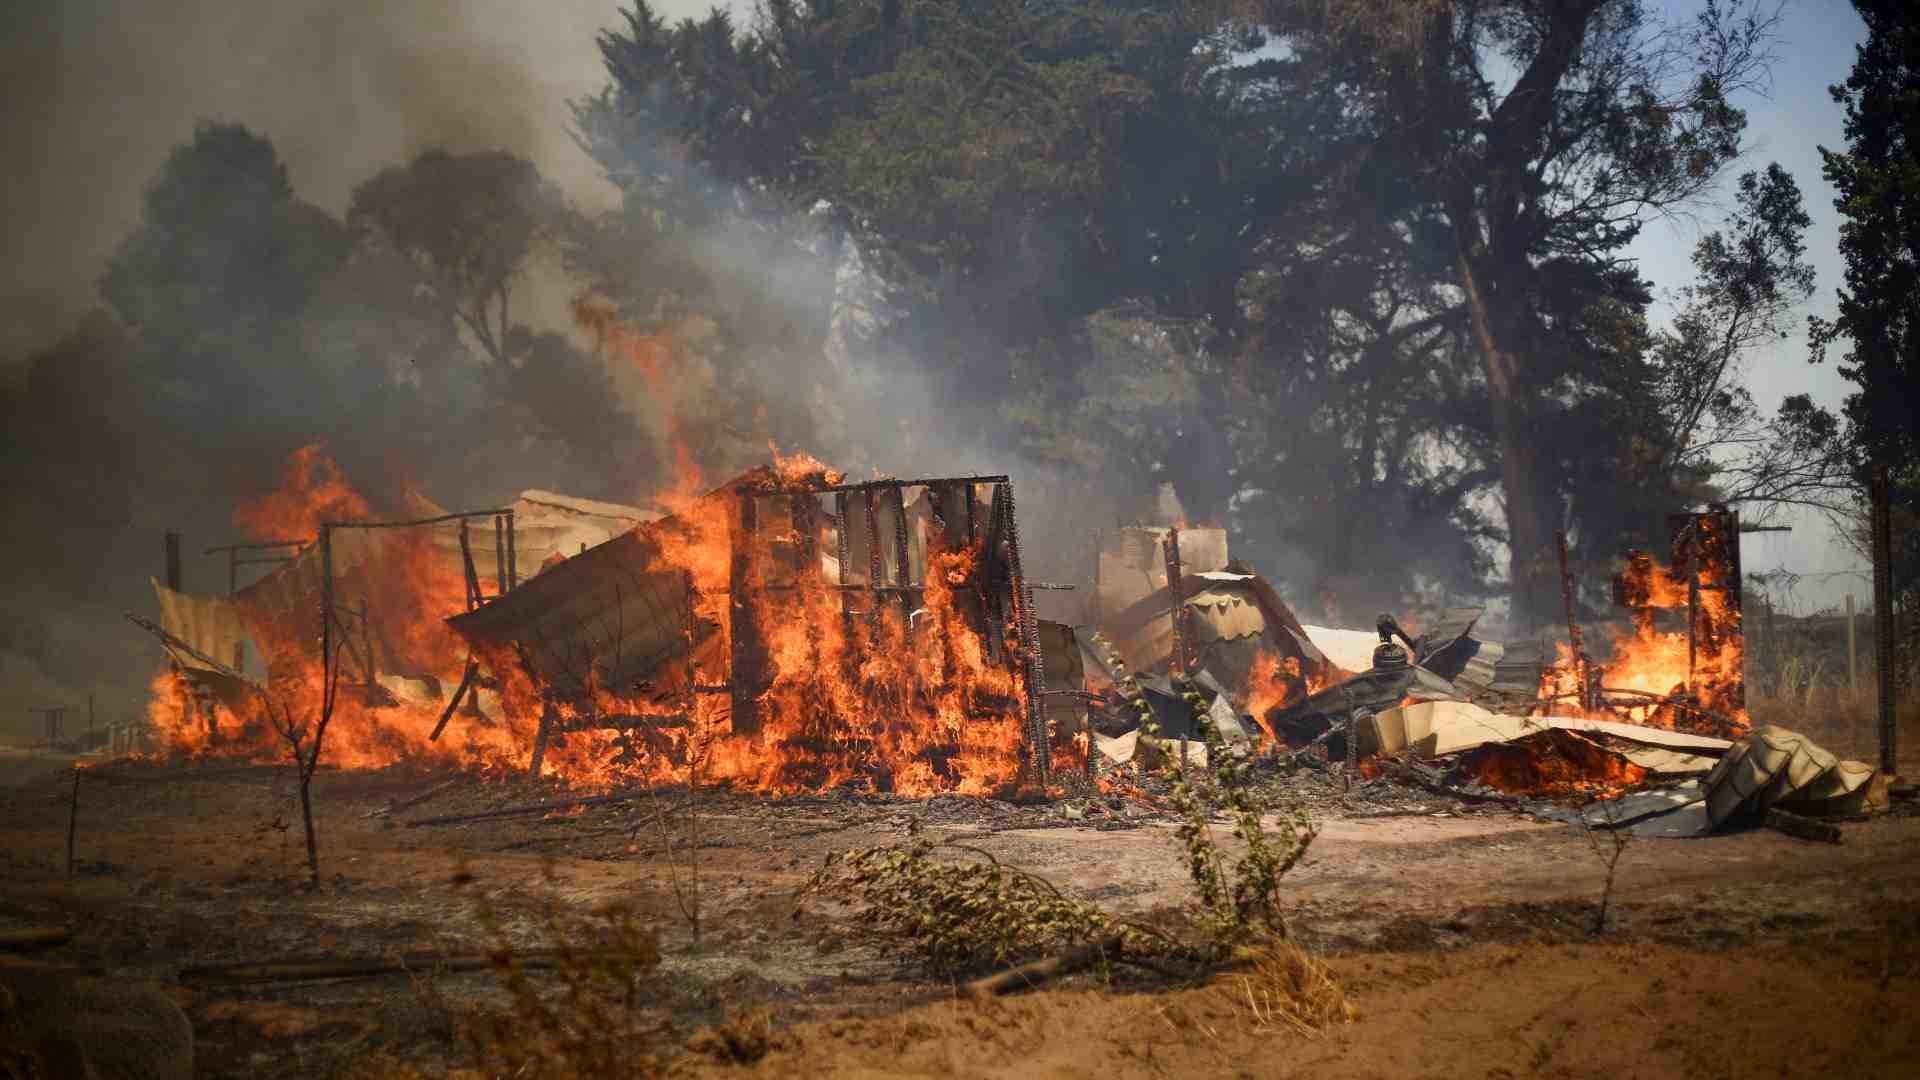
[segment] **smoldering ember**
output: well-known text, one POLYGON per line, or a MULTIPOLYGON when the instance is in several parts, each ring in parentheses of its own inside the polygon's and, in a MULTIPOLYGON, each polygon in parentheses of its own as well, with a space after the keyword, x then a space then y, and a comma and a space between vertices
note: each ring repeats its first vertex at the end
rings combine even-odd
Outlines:
POLYGON ((1910 5, 1574 2, 955 3, 513 5, 28 4, 7 44, 18 80, 1 400, 9 610, 0 639, 0 1077, 1345 1076, 1905 1075, 1920 1047, 1920 802, 1911 776, 1920 723, 1920 370, 1915 367, 1920 29, 1910 5))

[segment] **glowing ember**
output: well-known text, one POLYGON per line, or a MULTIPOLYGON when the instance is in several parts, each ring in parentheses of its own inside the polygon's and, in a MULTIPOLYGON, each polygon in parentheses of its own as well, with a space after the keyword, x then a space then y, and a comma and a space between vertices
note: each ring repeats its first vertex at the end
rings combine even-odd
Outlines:
POLYGON ((1456 773, 1472 778, 1493 789, 1510 794, 1557 796, 1610 793, 1645 782, 1648 770, 1575 733, 1555 729, 1511 743, 1490 744, 1468 751, 1456 766, 1456 773))

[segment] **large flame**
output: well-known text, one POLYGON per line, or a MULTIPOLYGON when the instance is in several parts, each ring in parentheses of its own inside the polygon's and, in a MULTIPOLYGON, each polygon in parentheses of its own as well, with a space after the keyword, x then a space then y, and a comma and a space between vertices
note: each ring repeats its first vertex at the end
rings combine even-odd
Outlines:
MULTIPOLYGON (((1732 601, 1721 563, 1704 558, 1695 561, 1696 582, 1656 564, 1647 555, 1634 552, 1622 580, 1633 616, 1631 629, 1615 629, 1604 655, 1592 657, 1607 706, 1596 712, 1595 719, 1626 719, 1651 726, 1686 729, 1737 737, 1751 725, 1744 701, 1743 644, 1740 610, 1732 601), (1688 613, 1692 597, 1690 630, 1656 630, 1657 611, 1688 613), (1670 703, 1674 699, 1688 701, 1692 709, 1670 703)), ((1556 661, 1544 672, 1540 694, 1555 715, 1582 715, 1581 665, 1569 644, 1558 643, 1556 661)), ((1712 533, 1714 517, 1703 515, 1696 519, 1705 536, 1699 548, 1732 541, 1712 533)))
MULTIPOLYGON (((348 767, 422 761, 486 769, 525 769, 547 709, 555 722, 543 755, 543 772, 580 785, 607 785, 639 779, 728 783, 776 794, 854 784, 905 794, 988 793, 1008 786, 1020 776, 1026 701, 1014 664, 990 659, 974 598, 978 549, 945 550, 930 536, 926 580, 917 594, 845 592, 828 581, 822 563, 759 555, 737 597, 728 494, 697 498, 684 478, 658 501, 676 513, 651 531, 661 568, 683 573, 693 589, 689 635, 701 633, 689 684, 663 699, 641 688, 588 685, 585 699, 560 700, 510 648, 475 655, 477 686, 437 741, 430 739, 469 663, 468 647, 444 620, 466 609, 466 578, 426 527, 356 532, 379 552, 337 575, 368 601, 365 613, 348 604, 327 632, 339 672, 324 760, 348 767), (738 602, 757 609, 768 678, 756 701, 757 730, 734 732, 727 686, 731 607, 738 602), (399 657, 440 684, 382 676, 370 686, 364 674, 369 655, 399 657)), ((151 709, 158 730, 176 751, 273 758, 285 755, 284 727, 310 731, 325 706, 317 613, 269 630, 260 645, 271 661, 266 698, 247 694, 218 707, 171 672, 156 678, 151 709)), ((279 490, 236 511, 236 524, 261 539, 309 538, 321 523, 368 519, 369 507, 316 446, 295 453, 279 490)), ((789 455, 761 476, 776 498, 819 499, 807 487, 835 484, 841 478, 805 455, 789 455)), ((759 539, 788 553, 827 550, 831 515, 807 538, 791 527, 762 529, 759 539)))

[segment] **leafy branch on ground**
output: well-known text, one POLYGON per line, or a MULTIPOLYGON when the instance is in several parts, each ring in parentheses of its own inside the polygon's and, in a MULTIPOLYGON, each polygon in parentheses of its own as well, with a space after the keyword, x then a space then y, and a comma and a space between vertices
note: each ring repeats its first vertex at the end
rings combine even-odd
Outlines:
MULTIPOLYGON (((1164 960, 1207 967, 1233 959, 1237 951, 1255 943, 1284 941, 1287 934, 1280 883, 1309 847, 1318 831, 1302 809, 1286 806, 1270 826, 1268 800, 1250 776, 1248 762, 1220 738, 1197 688, 1182 687, 1196 708, 1211 767, 1204 771, 1175 766, 1170 801, 1179 814, 1177 834, 1184 848, 1194 896, 1189 933, 1175 936, 1128 922, 1063 893, 1044 878, 1005 864, 978 847, 938 842, 925 836, 917 819, 910 824, 908 842, 832 853, 800 893, 855 899, 863 905, 856 916, 943 976, 984 970, 1103 941, 1118 942, 1112 958, 1161 968, 1164 960), (1246 851, 1229 863, 1213 831, 1216 816, 1225 815, 1246 851), (936 858, 942 850, 971 854, 967 862, 936 858)), ((1115 681, 1140 712, 1142 735, 1156 736, 1159 725, 1136 680, 1104 639, 1096 637, 1112 668, 1115 681)))
POLYGON ((499 984, 509 1000, 504 1008, 480 1013, 465 1024, 465 1034, 477 1061, 485 1062, 492 1074, 524 1078, 635 1077, 657 1075, 661 1061, 643 1050, 650 1037, 664 1030, 664 1022, 648 1023, 648 1006, 657 996, 644 990, 660 961, 657 930, 642 923, 630 908, 620 903, 598 906, 586 917, 564 916, 549 906, 538 932, 552 960, 537 979, 515 959, 521 950, 483 893, 475 901, 477 920, 493 942, 490 950, 499 984))

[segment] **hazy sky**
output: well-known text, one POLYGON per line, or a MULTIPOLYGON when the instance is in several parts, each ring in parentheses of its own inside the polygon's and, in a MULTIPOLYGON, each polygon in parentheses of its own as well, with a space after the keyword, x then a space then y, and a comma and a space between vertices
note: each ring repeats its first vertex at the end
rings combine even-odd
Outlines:
MULTIPOLYGON (((509 149, 529 156, 579 203, 604 204, 612 193, 568 136, 568 99, 596 91, 604 80, 592 34, 617 20, 624 0, 60 0, 0 0, 0 161, 0 230, 8 247, 0 268, 0 358, 14 358, 62 333, 92 302, 91 283, 115 245, 138 220, 140 193, 172 147, 189 138, 197 121, 214 118, 241 122, 272 136, 302 197, 338 214, 358 181, 429 146, 509 149)), ((1748 102, 1753 168, 1775 159, 1797 176, 1814 221, 1807 244, 1820 276, 1813 312, 1831 315, 1840 271, 1832 191, 1821 178, 1816 144, 1842 145, 1841 115, 1825 88, 1845 78, 1864 28, 1845 0, 1791 0, 1785 8, 1770 97, 1748 102)), ((1794 533, 1749 535, 1745 549, 1750 570, 1782 566, 1807 576, 1797 590, 1804 607, 1835 603, 1846 590, 1862 594, 1854 559, 1831 542, 1825 523, 1800 517, 1794 533)), ((1788 393, 1805 391, 1835 406, 1847 388, 1830 367, 1810 368, 1802 335, 1755 358, 1750 377, 1756 396, 1769 407, 1788 393)), ((1691 277, 1689 254, 1701 226, 1716 223, 1717 208, 1703 206, 1694 221, 1654 222, 1632 249, 1659 290, 1677 288, 1691 277)), ((674 17, 703 13, 705 0, 660 0, 654 8, 674 17)), ((1698 4, 1667 0, 1668 17, 1686 17, 1698 4)))
MULTIPOLYGON (((1771 90, 1764 99, 1747 101, 1749 157, 1730 176, 1777 161, 1793 175, 1801 188, 1812 223, 1806 237, 1808 259, 1817 270, 1816 293, 1806 312, 1832 318, 1837 310, 1835 291, 1842 282, 1843 264, 1838 251, 1840 217, 1833 207, 1835 192, 1822 176, 1818 147, 1844 149, 1844 111, 1829 96, 1828 87, 1846 80, 1866 30, 1847 0, 1788 0, 1781 12, 1771 90)), ((1791 597, 1802 611, 1837 605, 1849 591, 1863 608, 1871 595, 1865 564, 1835 541, 1828 525, 1817 513, 1783 513, 1774 524, 1792 525, 1794 533, 1747 534, 1742 547, 1744 568, 1751 574, 1782 567, 1804 576, 1791 597)), ((1748 374, 1749 385, 1761 406, 1771 409, 1787 394, 1809 392, 1818 403, 1837 408, 1850 388, 1831 364, 1810 366, 1803 320, 1792 337, 1754 356, 1748 374)), ((1663 293, 1687 284, 1692 277, 1691 251, 1702 230, 1716 228, 1725 208, 1723 204, 1698 207, 1693 220, 1656 221, 1648 226, 1632 248, 1644 274, 1663 293)), ((1700 5, 1681 0, 1665 0, 1667 18, 1688 18, 1700 5)), ((1654 313, 1659 320, 1671 315, 1671 307, 1663 302, 1654 313)))

